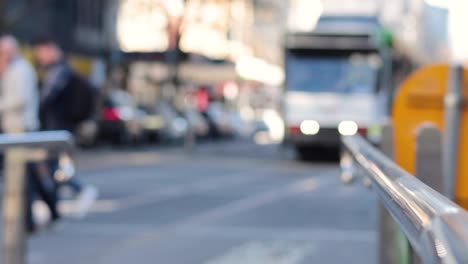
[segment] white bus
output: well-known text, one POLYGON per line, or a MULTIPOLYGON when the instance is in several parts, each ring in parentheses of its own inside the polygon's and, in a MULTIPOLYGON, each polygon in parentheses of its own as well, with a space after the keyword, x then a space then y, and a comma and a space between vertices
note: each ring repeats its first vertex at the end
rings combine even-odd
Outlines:
POLYGON ((285 67, 286 75, 283 111, 286 128, 286 142, 294 146, 300 156, 304 157, 319 147, 336 148, 340 147, 340 136, 352 135, 359 133, 372 136, 371 130, 373 126, 381 124, 388 111, 389 92, 384 91, 384 57, 373 34, 377 28, 376 20, 368 17, 362 18, 325 17, 320 19, 315 30, 309 33, 292 33, 287 36, 285 47, 285 67))

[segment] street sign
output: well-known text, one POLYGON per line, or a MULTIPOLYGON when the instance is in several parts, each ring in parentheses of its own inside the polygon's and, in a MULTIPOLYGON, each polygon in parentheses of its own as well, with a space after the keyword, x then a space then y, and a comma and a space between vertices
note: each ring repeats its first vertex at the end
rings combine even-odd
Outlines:
MULTIPOLYGON (((444 99, 446 95, 448 87, 450 75, 450 67, 447 65, 432 65, 423 68, 412 74, 401 86, 396 96, 392 116, 392 120, 394 127, 395 157, 395 161, 406 170, 412 174, 416 173, 417 132, 420 127, 428 123, 432 124, 442 132, 445 131, 445 122, 444 99)), ((460 123, 460 131, 458 160, 456 170, 455 188, 454 192, 456 201, 465 208, 468 209, 468 163, 464 161, 468 160, 468 106, 468 74, 468 70, 464 69, 464 80, 462 91, 463 96, 460 123)))

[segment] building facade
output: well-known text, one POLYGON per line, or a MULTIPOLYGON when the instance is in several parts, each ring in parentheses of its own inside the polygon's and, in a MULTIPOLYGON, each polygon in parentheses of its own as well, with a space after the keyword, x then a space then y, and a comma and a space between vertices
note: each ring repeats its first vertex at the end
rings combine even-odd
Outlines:
POLYGON ((91 55, 101 54, 117 47, 117 43, 115 39, 115 24, 117 5, 117 1, 111 0, 0 0, 0 12, 2 12, 2 20, 0 24, 2 32, 13 34, 25 42, 29 42, 39 35, 47 35, 55 38, 66 51, 91 55))

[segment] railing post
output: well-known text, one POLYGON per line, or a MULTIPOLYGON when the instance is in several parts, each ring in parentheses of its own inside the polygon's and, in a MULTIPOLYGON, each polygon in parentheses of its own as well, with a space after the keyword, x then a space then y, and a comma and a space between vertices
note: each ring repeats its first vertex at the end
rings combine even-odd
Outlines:
POLYGON ((453 200, 455 197, 454 191, 458 160, 458 149, 461 111, 462 103, 462 96, 463 74, 464 70, 462 65, 456 65, 451 68, 450 74, 450 78, 446 96, 444 101, 445 105, 445 127, 443 151, 443 160, 442 164, 443 168, 444 186, 444 190, 443 194, 453 200))
POLYGON ((440 193, 444 193, 444 180, 442 176, 442 137, 440 131, 434 126, 428 124, 422 126, 417 132, 416 155, 416 167, 415 176, 428 186, 440 193))
MULTIPOLYGON (((399 228, 388 211, 380 201, 378 205, 379 237, 379 259, 378 263, 384 264, 409 263, 409 244, 399 228)), ((380 148, 385 155, 393 159, 394 154, 393 143, 393 131, 391 125, 385 125, 383 129, 382 140, 380 148)))
POLYGON ((196 142, 196 137, 193 125, 191 121, 187 119, 187 124, 188 124, 186 133, 185 137, 185 141, 184 143, 185 149, 188 154, 192 154, 194 150, 196 142))
POLYGON ((5 163, 5 178, 3 208, 3 254, 1 263, 10 264, 25 264, 27 259, 26 216, 28 176, 26 166, 27 162, 32 161, 43 160, 47 152, 53 150, 66 150, 71 151, 73 148, 73 138, 70 133, 62 131, 53 131, 49 132, 35 132, 19 134, 6 134, 0 135, 0 151, 5 152, 6 156, 5 163))
POLYGON ((184 145, 185 151, 189 154, 193 154, 195 148, 197 143, 197 137, 196 133, 195 124, 192 119, 191 115, 193 111, 196 111, 195 103, 193 98, 190 94, 190 92, 187 92, 187 96, 185 102, 185 111, 187 123, 187 130, 184 139, 184 145))
MULTIPOLYGON (((437 127, 428 123, 429 124, 424 124, 417 130, 416 149, 416 167, 415 176, 424 183, 438 192, 443 193, 444 191, 444 184, 442 176, 442 141, 441 134, 437 127)), ((422 256, 418 256, 415 252, 412 252, 412 264, 418 264, 422 263, 422 256)))
POLYGON ((6 159, 5 166, 6 170, 5 177, 4 208, 4 258, 5 264, 26 264, 26 243, 25 220, 26 192, 27 180, 26 174, 27 150, 20 148, 13 148, 6 151, 6 159))

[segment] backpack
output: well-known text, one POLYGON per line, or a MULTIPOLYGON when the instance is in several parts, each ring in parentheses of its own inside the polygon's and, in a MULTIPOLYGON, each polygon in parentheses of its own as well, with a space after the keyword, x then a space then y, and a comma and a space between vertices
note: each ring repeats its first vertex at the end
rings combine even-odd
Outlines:
POLYGON ((67 85, 64 90, 64 95, 67 104, 64 110, 64 117, 69 121, 74 123, 78 123, 90 119, 94 115, 96 108, 97 93, 97 89, 87 80, 81 76, 76 73, 72 71, 67 85))

